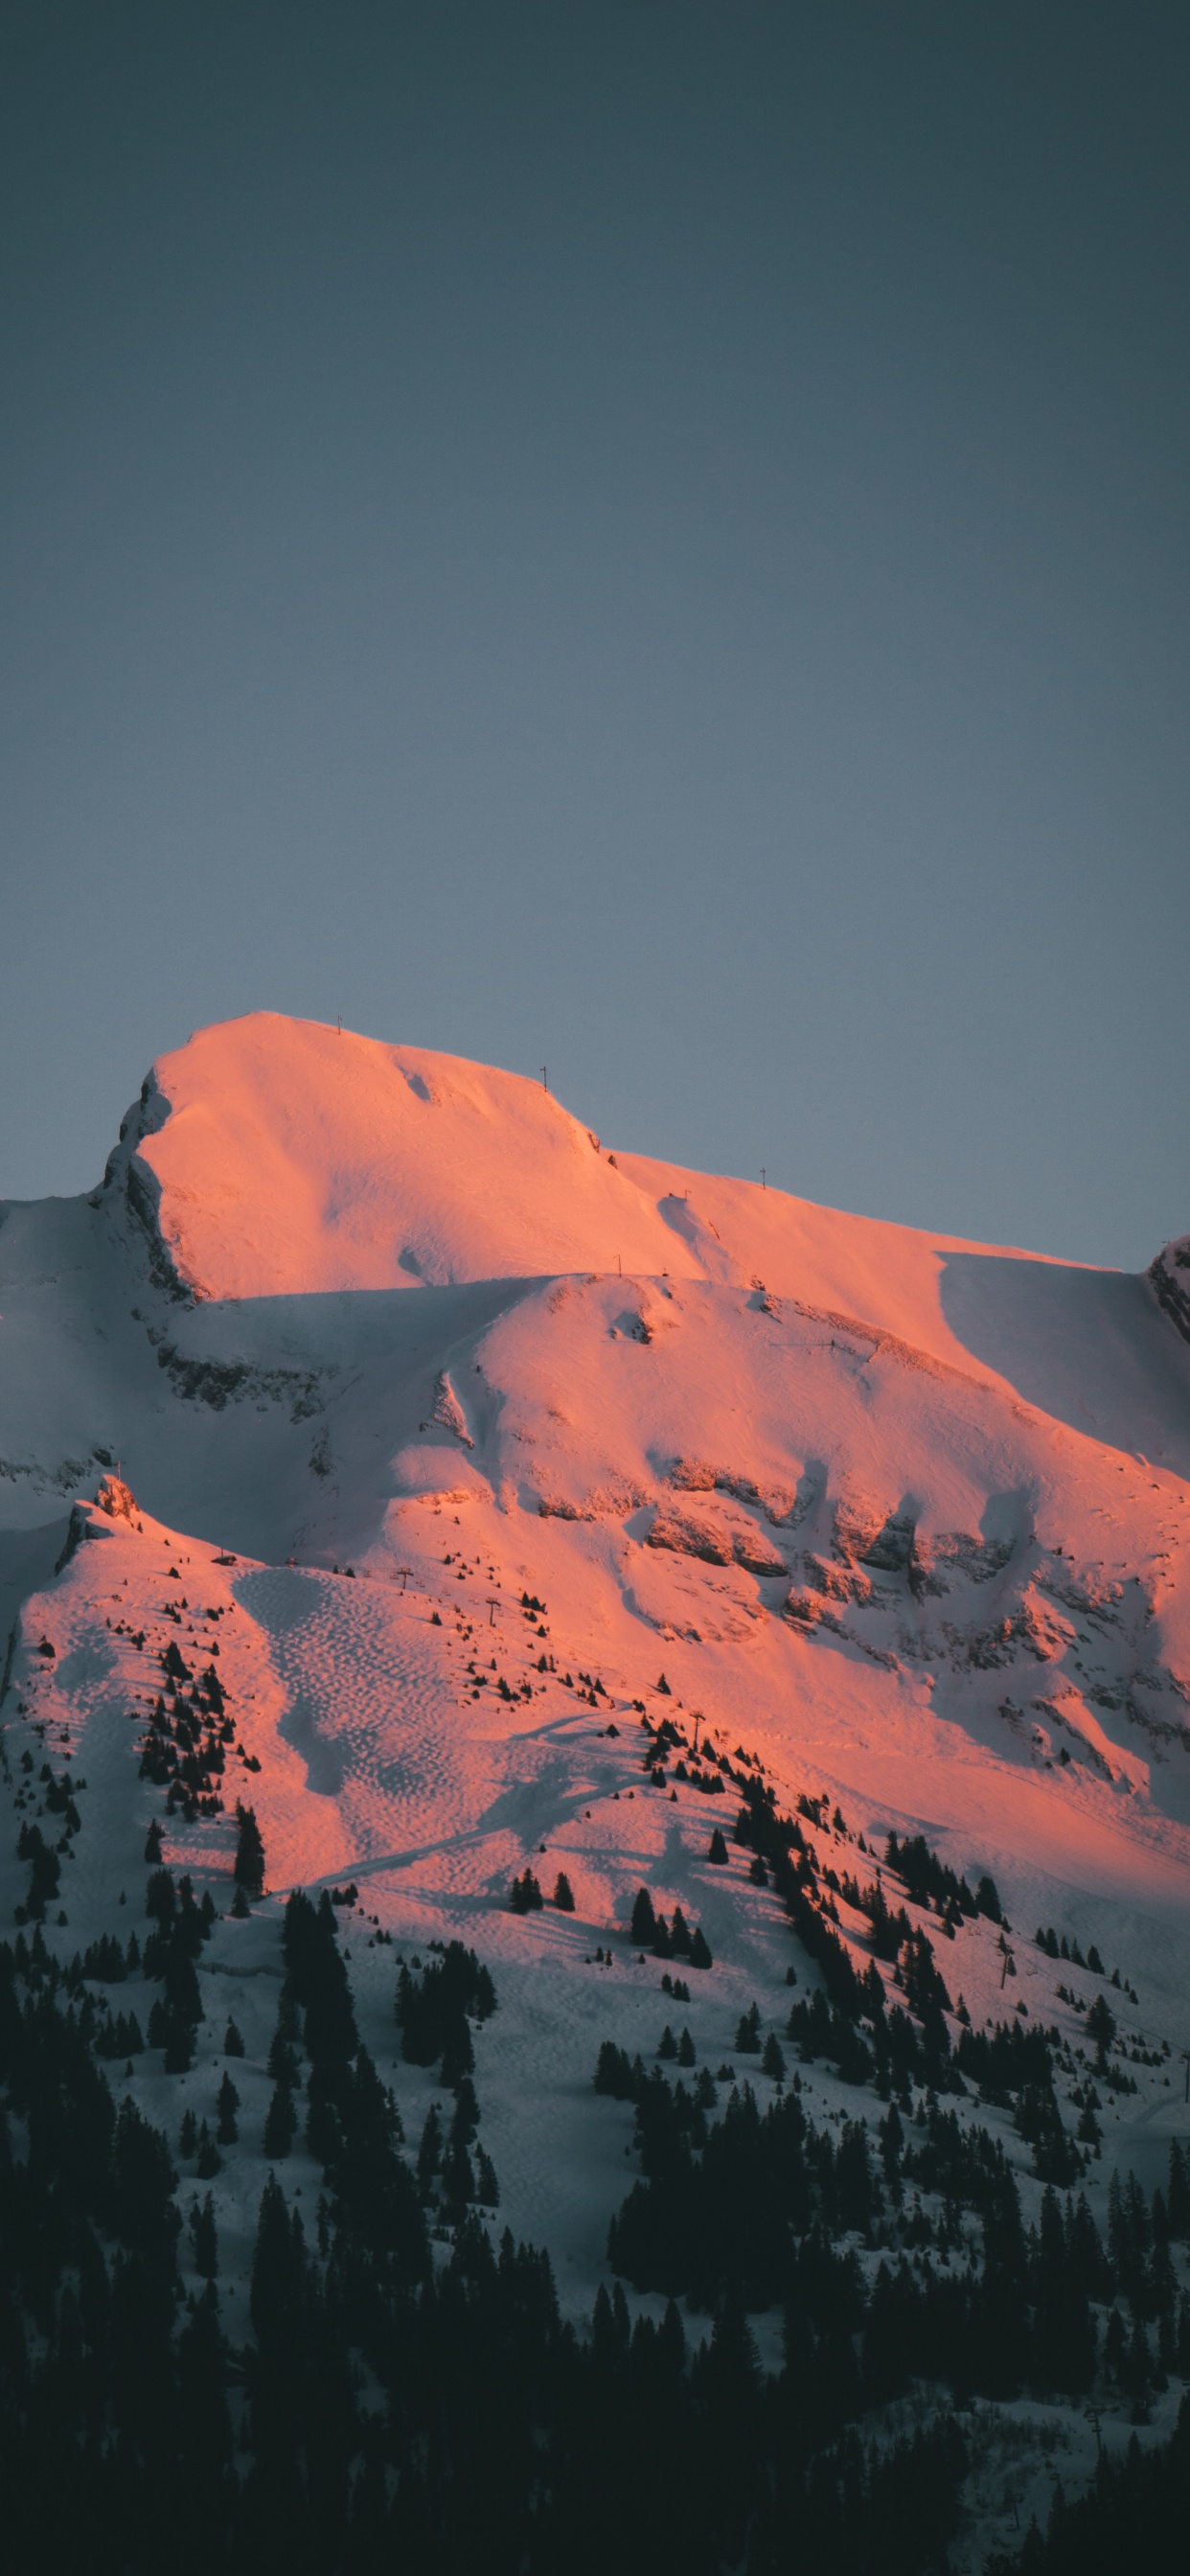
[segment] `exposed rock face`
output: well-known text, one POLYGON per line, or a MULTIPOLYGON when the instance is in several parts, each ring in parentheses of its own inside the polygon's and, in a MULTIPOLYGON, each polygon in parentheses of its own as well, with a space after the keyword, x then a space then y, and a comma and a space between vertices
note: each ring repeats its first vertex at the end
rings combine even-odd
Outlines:
POLYGON ((1167 1244, 1151 1265, 1147 1275, 1161 1304, 1183 1336, 1190 1341, 1190 1235, 1167 1244))

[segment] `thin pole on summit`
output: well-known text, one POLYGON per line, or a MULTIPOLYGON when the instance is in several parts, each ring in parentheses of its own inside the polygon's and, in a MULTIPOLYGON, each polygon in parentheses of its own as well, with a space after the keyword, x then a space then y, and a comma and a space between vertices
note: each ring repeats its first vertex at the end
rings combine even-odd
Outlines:
POLYGON ((762 1189, 767 1189, 766 1167, 760 1167, 762 1183, 762 1189))
POLYGON ((540 1069, 544 1089, 548 1091, 547 1068, 544 1064, 540 1069))

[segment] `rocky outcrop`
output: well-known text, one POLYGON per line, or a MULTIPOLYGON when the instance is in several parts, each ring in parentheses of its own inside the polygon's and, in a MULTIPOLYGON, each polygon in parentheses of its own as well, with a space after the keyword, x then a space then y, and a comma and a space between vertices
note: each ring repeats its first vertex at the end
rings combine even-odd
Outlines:
POLYGON ((1159 1302, 1183 1337, 1190 1341, 1190 1235, 1168 1243, 1151 1264, 1147 1275, 1159 1302))
POLYGON ((729 1523, 720 1516, 693 1512, 662 1504, 644 1540, 647 1546, 691 1557, 719 1566, 735 1565, 759 1577, 787 1574, 786 1561, 755 1525, 729 1523))
POLYGON ((151 1071, 145 1078, 139 1097, 122 1120, 117 1144, 108 1156, 102 1182, 90 1195, 90 1203, 95 1209, 122 1195, 134 1224, 145 1241, 153 1283, 174 1301, 190 1304, 198 1292, 180 1277, 160 1224, 161 1185, 155 1173, 139 1156, 139 1145, 164 1127, 171 1113, 171 1104, 151 1071))

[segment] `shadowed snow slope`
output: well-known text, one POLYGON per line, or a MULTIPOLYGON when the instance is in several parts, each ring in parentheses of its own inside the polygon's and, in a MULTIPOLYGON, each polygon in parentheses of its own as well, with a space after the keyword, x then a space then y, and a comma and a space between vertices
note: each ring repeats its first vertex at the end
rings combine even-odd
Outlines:
MULTIPOLYGON (((202 1034, 157 1064, 90 1199, 7 1207, 0 1230, 0 1657, 11 1626, 5 1737, 81 1758, 91 1790, 70 1912, 82 1924, 130 1877, 161 1796, 133 1756, 171 1635, 188 1661, 218 1653, 276 1885, 353 1874, 384 1923, 421 1939, 457 1930, 527 1977, 536 2037, 563 2085, 588 2077, 594 2025, 589 1954, 625 1920, 641 1880, 706 1922, 718 1969, 691 2007, 721 2050, 740 1999, 785 1975, 771 1895, 706 1859, 722 1754, 755 1753, 783 1801, 825 1790, 864 1835, 923 1828, 960 1869, 993 1869, 1014 1921, 1056 1923, 1126 1967, 1179 2040, 1190 1922, 1190 1353, 1176 1308, 1177 1246, 1157 1279, 1132 1279, 873 1222, 604 1148, 538 1085, 458 1060, 261 1014, 202 1034), (519 1921, 505 1910, 508 1879, 528 1863, 570 1875, 577 1913, 519 1921), (698 1734, 704 1754, 656 1788, 642 1766, 641 1707, 698 1734), (71 1506, 117 1466, 138 1500, 135 1522, 71 1506)), ((229 1783, 222 1813, 171 1814, 169 1857, 226 1882, 233 1834, 229 1783)), ((1003 1965, 989 1927, 963 1934, 967 2000, 994 2007, 1003 1965)), ((516 2128, 512 2095, 502 2171, 541 2197, 551 2159, 516 2128)), ((625 2022, 656 1993, 655 1973, 621 1964, 625 2022)), ((0 1837, 0 1913, 19 1896, 14 1828, 0 1837)))

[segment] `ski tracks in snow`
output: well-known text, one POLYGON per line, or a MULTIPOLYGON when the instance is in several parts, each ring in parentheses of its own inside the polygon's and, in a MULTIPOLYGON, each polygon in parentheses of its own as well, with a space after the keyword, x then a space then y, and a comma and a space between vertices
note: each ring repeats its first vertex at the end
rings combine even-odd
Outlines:
POLYGON ((368 1584, 291 1568, 267 1568, 244 1576, 236 1588, 240 1603, 267 1637, 271 1661, 286 1700, 279 1731, 305 1762, 310 1791, 337 1800, 352 1847, 365 1867, 446 1848, 475 1825, 476 1811, 498 1784, 484 1757, 488 1749, 461 1734, 448 1680, 412 1609, 368 1584))

